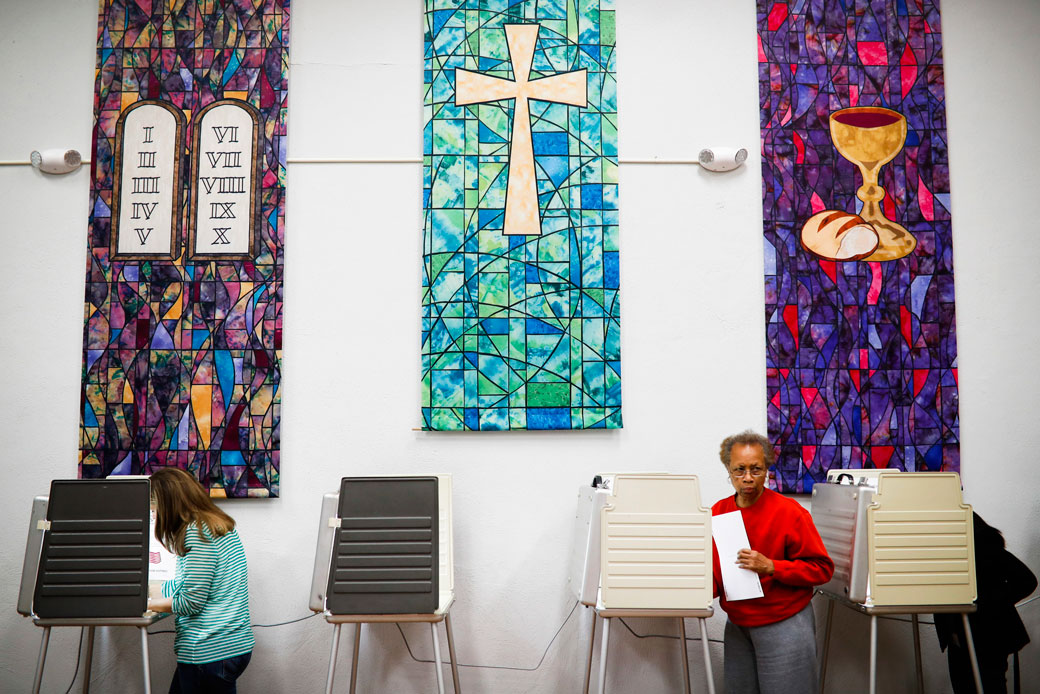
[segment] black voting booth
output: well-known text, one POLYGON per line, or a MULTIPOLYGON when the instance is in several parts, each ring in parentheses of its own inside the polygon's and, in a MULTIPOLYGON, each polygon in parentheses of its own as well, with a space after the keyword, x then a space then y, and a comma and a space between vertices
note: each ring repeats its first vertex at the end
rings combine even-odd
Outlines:
POLYGON ((150 689, 146 627, 157 619, 156 615, 147 614, 150 516, 150 489, 148 479, 124 480, 52 480, 49 498, 37 497, 28 537, 18 609, 44 630, 33 688, 34 693, 40 690, 51 628, 57 626, 78 626, 88 630, 83 692, 88 691, 94 629, 99 626, 134 626, 140 629, 146 694, 150 689), (46 518, 38 518, 44 507, 46 518))
POLYGON ((343 477, 338 494, 324 495, 311 595, 311 609, 324 612, 326 621, 334 626, 331 654, 326 684, 326 694, 332 693, 342 624, 355 624, 350 686, 351 694, 356 691, 362 623, 429 623, 433 642, 437 691, 444 694, 439 643, 435 625, 443 621, 447 635, 454 688, 460 692, 449 611, 452 602, 450 546, 450 476, 419 476, 411 477, 343 477))
POLYGON ((45 531, 33 601, 33 612, 42 618, 139 617, 146 611, 148 594, 149 486, 148 480, 54 480, 51 485, 47 518, 50 527, 45 531))
POLYGON ((432 612, 438 607, 438 481, 436 477, 392 478, 342 478, 339 497, 339 527, 335 533, 325 607, 333 614, 402 614, 432 612))

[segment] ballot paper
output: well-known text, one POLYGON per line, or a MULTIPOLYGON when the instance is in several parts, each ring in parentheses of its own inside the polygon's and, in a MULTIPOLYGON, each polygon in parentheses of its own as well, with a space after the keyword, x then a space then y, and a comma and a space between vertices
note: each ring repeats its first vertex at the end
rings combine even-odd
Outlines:
POLYGON ((160 581, 172 580, 175 576, 176 566, 176 556, 167 550, 158 540, 155 536, 155 511, 151 510, 151 515, 149 551, 148 579, 150 583, 160 581))
POLYGON ((712 517, 712 534, 718 553, 724 589, 727 601, 736 601, 757 598, 764 595, 758 575, 753 571, 739 567, 736 563, 738 550, 751 548, 740 510, 718 515, 712 517))

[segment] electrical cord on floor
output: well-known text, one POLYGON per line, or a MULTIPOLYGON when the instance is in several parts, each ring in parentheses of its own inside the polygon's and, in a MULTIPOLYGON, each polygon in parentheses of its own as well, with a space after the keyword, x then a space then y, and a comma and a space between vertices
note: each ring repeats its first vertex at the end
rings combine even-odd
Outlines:
POLYGON ((87 627, 81 627, 79 642, 77 649, 77 657, 74 669, 73 678, 64 694, 70 694, 71 691, 74 685, 78 674, 83 640, 83 635, 87 627))
MULTIPOLYGON (((457 667, 522 671, 534 671, 540 668, 553 644, 573 615, 579 603, 576 600, 570 611, 546 647, 537 664, 532 668, 513 666, 501 666, 458 663, 457 667)), ((622 618, 618 618, 622 625, 637 639, 653 638, 680 639, 678 635, 654 634, 639 634, 622 618)), ((323 614, 317 611, 309 615, 286 621, 270 624, 252 624, 256 628, 271 628, 304 621, 323 614)), ((435 660, 416 657, 399 623, 395 624, 404 642, 407 652, 414 662, 433 664, 435 660)), ((82 646, 83 632, 81 628, 80 643, 77 649, 77 658, 73 678, 65 694, 70 694, 78 672, 82 646)), ((911 623, 911 619, 879 614, 879 618, 911 623)), ((1021 607, 1040 599, 1040 593, 1019 603, 1016 607, 1021 607)), ((175 630, 149 631, 148 635, 175 633, 175 630)), ((722 639, 708 638, 709 643, 723 643, 722 639)), ((688 637, 686 641, 701 641, 700 637, 688 637)), ((935 622, 918 619, 918 623, 933 624, 935 622)), ((852 605, 844 605, 850 609, 858 611, 852 605)))
MULTIPOLYGON (((898 621, 906 623, 913 623, 913 618, 908 619, 906 618, 888 615, 878 615, 878 618, 881 619, 893 621, 898 621)), ((917 621, 918 624, 934 625, 934 621, 919 618, 917 621)))
MULTIPOLYGON (((270 624, 250 624, 254 628, 270 628, 282 626, 303 621, 322 614, 321 612, 313 612, 312 614, 282 622, 270 624)), ((175 630, 161 630, 148 632, 149 636, 154 635, 171 633, 175 633, 175 630)))
MULTIPOLYGON (((457 663, 457 667, 500 670, 527 671, 534 671, 540 668, 553 644, 573 615, 579 603, 576 600, 570 611, 546 647, 538 663, 533 667, 482 665, 473 664, 457 663)), ((400 624, 396 624, 396 626, 404 642, 406 648, 409 655, 415 662, 431 664, 435 662, 433 659, 418 658, 413 652, 400 624)))
MULTIPOLYGON (((282 626, 303 621, 312 618, 321 614, 320 612, 312 612, 311 614, 291 620, 270 624, 252 624, 252 628, 270 628, 282 626)), ((77 650, 77 658, 74 670, 73 680, 64 694, 70 694, 78 674, 80 662, 80 656, 82 648, 83 632, 84 627, 81 631, 80 638, 80 644, 77 650)), ((146 632, 150 636, 164 634, 173 634, 176 630, 159 630, 146 632)))
POLYGON ((311 614, 298 618, 282 622, 271 624, 253 624, 252 626, 256 628, 271 628, 304 621, 323 614, 322 612, 312 612, 311 614))
MULTIPOLYGON (((622 618, 618 619, 624 627, 635 637, 639 639, 650 638, 665 638, 678 640, 680 637, 676 635, 654 634, 639 634, 622 618)), ((878 615, 879 619, 884 619, 912 623, 913 620, 905 618, 888 615, 878 615)), ((1040 599, 1040 594, 1038 594, 1018 603, 1017 607, 1021 608, 1026 605, 1040 599)), ((918 624, 934 624, 934 622, 922 619, 918 619, 918 624)), ((687 636, 686 641, 700 641, 700 637, 691 637, 687 636)), ((709 638, 708 642, 723 643, 723 639, 717 639, 709 638)), ((844 605, 850 609, 857 611, 855 607, 848 605, 844 605)))
MULTIPOLYGON (((661 638, 677 640, 681 637, 676 635, 656 634, 639 634, 626 622, 624 618, 619 618, 619 620, 624 627, 634 636, 639 639, 652 638, 661 638)), ((687 636, 685 641, 701 641, 700 637, 693 637, 687 636)), ((723 643, 723 639, 714 639, 709 637, 709 643, 723 643)))

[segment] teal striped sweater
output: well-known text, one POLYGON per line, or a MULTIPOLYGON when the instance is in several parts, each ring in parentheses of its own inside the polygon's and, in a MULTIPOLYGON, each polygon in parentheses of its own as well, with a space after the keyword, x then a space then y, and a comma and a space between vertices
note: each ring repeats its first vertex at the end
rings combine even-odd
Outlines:
POLYGON ((162 584, 162 596, 171 598, 176 624, 174 648, 179 663, 200 664, 232 657, 250 652, 255 644, 250 622, 246 557, 236 529, 216 539, 205 524, 200 539, 196 522, 188 525, 185 537, 186 555, 177 557, 175 578, 162 584))

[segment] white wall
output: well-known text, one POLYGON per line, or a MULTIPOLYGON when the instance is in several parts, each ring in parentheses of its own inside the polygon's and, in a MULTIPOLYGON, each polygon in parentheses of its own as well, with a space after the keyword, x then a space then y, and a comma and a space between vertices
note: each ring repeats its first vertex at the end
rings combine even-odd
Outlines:
MULTIPOLYGON (((753 157, 739 172, 716 176, 693 166, 625 165, 621 167, 623 296, 624 430, 613 432, 448 435, 417 432, 422 172, 417 164, 290 165, 288 181, 281 499, 224 502, 239 523, 249 558, 254 622, 267 624, 305 615, 320 496, 347 474, 451 471, 455 480, 456 604, 452 617, 461 662, 532 669, 573 604, 565 578, 576 487, 603 469, 662 469, 697 473, 708 503, 728 492, 715 452, 721 436, 749 425, 764 430, 764 340, 755 8, 752 0, 618 0, 621 158, 693 159, 703 145, 747 146, 753 157), (658 65, 684 65, 683 73, 656 73, 658 65)), ((967 501, 1006 535, 1012 551, 1040 570, 1040 505, 1035 499, 1035 438, 1040 401, 1040 372, 1034 364, 1040 339, 1035 303, 1040 237, 1034 201, 1040 188, 1037 137, 1040 7, 1034 0, 943 1, 958 312, 963 476, 967 501)), ((29 688, 41 632, 13 611, 31 497, 76 472, 88 171, 48 178, 27 167, 0 166, 0 438, 4 453, 0 492, 0 690, 29 688)), ((417 158, 421 149, 421 1, 293 0, 288 156, 417 158)), ((0 160, 27 159, 30 149, 69 146, 90 152, 97 4, 94 0, 2 0, 0 160)), ((258 631, 253 663, 241 681, 243 691, 321 691, 332 630, 319 619, 258 631)), ((579 609, 536 671, 463 668, 463 687, 471 693, 579 691, 589 615, 579 609)), ((611 639, 610 688, 652 694, 679 690, 676 641, 636 640, 619 628, 611 639)), ((431 692, 432 667, 412 662, 393 626, 375 626, 363 640, 360 692, 431 692)), ((865 691, 867 623, 860 615, 839 609, 829 691, 865 691)), ((130 629, 100 635, 94 663, 95 691, 140 691, 137 641, 130 629)), ((909 624, 883 623, 880 691, 910 691, 914 679, 909 624)), ((72 678, 77 633, 63 628, 53 638, 43 690, 63 692, 72 678)), ((941 692, 949 688, 931 627, 923 628, 926 691, 941 692)), ((153 683, 163 692, 173 668, 172 635, 152 636, 153 683)), ((1040 648, 1034 643, 1022 654, 1026 682, 1040 682, 1040 648)), ((432 650, 425 628, 404 627, 416 655, 429 658, 432 650)), ((1040 603, 1022 609, 1033 638, 1040 641, 1040 603)), ((704 683, 698 643, 689 644, 694 687, 704 683)), ((675 633, 673 624, 632 620, 641 633, 675 633)), ((350 639, 342 647, 340 688, 345 691, 350 639)), ((721 682, 721 645, 711 644, 717 681, 721 682)), ((711 638, 722 637, 721 613, 710 624, 711 638)))

